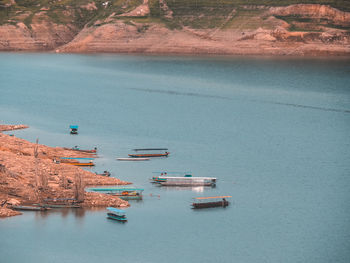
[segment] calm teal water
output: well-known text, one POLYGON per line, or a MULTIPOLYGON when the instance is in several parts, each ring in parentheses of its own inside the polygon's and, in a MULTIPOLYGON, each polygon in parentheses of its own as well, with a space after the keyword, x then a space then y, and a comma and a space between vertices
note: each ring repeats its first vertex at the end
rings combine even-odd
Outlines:
POLYGON ((21 216, 0 220, 0 262, 152 262, 243 262, 256 263, 335 262, 348 263, 350 257, 350 60, 337 59, 209 58, 102 55, 12 54, 2 53, 0 57, 0 121, 6 123, 22 123, 30 125, 30 129, 14 132, 17 136, 33 141, 37 138, 44 144, 70 147, 76 145, 86 148, 97 146, 101 157, 93 171, 109 170, 115 176, 145 189, 143 202, 132 202, 127 214, 129 221, 125 224, 107 220, 104 209, 86 210, 57 210, 47 213, 28 212, 21 216), (173 189, 156 187, 148 183, 153 171, 187 171, 199 176, 215 176, 219 178, 217 188, 173 189), (115 157, 125 157, 134 147, 169 147, 171 158, 136 163, 116 162, 115 157), (189 208, 194 196, 232 195, 232 205, 225 209, 194 211, 189 208), (79 136, 70 136, 67 129, 70 124, 79 124, 79 136))

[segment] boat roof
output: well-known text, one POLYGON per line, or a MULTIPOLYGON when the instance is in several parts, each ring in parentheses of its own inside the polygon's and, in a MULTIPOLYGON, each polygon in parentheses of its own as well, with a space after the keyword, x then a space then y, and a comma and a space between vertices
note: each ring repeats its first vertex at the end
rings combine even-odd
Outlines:
POLYGON ((78 129, 78 125, 70 125, 70 128, 74 129, 78 129))
POLYGON ((107 207, 107 211, 108 210, 115 213, 125 213, 125 210, 118 209, 113 207, 107 207))
POLYGON ((211 197, 198 197, 193 199, 201 200, 208 199, 223 198, 230 198, 233 196, 215 196, 211 197))
POLYGON ((87 190, 96 191, 144 191, 144 189, 138 188, 90 188, 87 190))

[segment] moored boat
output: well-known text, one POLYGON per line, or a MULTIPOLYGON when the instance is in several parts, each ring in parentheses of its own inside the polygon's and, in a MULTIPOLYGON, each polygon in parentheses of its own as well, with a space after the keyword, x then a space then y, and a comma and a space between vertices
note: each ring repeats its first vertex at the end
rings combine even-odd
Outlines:
POLYGON ((134 158, 130 157, 132 158, 128 157, 130 158, 116 158, 116 160, 121 161, 148 161, 151 159, 147 158, 140 158, 142 157, 138 158, 134 158))
POLYGON ((127 220, 126 215, 124 210, 119 209, 112 207, 107 207, 107 209, 109 212, 107 214, 107 218, 115 220, 122 222, 126 222, 127 220))
POLYGON ((45 211, 49 208, 42 206, 37 206, 21 205, 13 205, 9 206, 9 207, 15 210, 32 211, 45 211))
POLYGON ((78 125, 70 125, 70 134, 77 135, 78 133, 78 125))
POLYGON ((194 177, 190 175, 185 175, 184 177, 176 176, 177 177, 163 176, 158 176, 154 177, 151 179, 153 183, 156 183, 162 186, 215 186, 217 178, 213 177, 194 177))
POLYGON ((107 194, 118 197, 124 200, 141 200, 143 197, 142 193, 144 190, 145 189, 135 188, 89 188, 88 190, 90 191, 106 193, 107 194))
POLYGON ((86 153, 97 153, 97 147, 93 147, 95 148, 91 150, 85 150, 81 149, 77 146, 73 146, 75 147, 69 148, 64 147, 64 149, 68 150, 72 150, 86 153))
POLYGON ((169 153, 170 152, 164 152, 166 153, 161 153, 145 154, 128 154, 129 157, 138 158, 145 158, 160 157, 168 157, 169 153))
POLYGON ((110 172, 105 170, 104 172, 99 174, 100 173, 96 173, 96 175, 104 176, 109 177, 111 176, 111 173, 110 172))
POLYGON ((192 203, 192 208, 195 209, 209 208, 218 207, 226 207, 230 204, 229 203, 226 199, 226 198, 230 198, 233 196, 214 196, 212 197, 200 197, 194 198, 195 200, 196 201, 192 203))
POLYGON ((96 165, 92 162, 83 163, 77 162, 62 162, 62 163, 70 165, 79 166, 94 166, 96 165))

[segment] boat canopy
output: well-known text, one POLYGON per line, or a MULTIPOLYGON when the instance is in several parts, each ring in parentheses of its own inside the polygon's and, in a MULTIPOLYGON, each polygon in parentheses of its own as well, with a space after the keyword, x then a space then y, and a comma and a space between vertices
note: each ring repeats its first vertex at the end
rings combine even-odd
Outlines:
POLYGON ((215 196, 211 197, 198 197, 193 199, 199 200, 210 199, 225 198, 230 198, 233 196, 215 196))
POLYGON ((70 128, 73 129, 78 129, 78 125, 70 125, 70 128))
POLYGON ((123 214, 126 212, 123 210, 112 207, 107 207, 107 211, 108 210, 114 213, 119 213, 123 214))

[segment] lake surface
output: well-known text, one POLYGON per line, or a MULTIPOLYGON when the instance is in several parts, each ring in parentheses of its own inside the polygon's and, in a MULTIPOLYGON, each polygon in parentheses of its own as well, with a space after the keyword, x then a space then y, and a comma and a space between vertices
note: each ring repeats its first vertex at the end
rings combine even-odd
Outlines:
POLYGON ((131 56, 113 55, 12 54, 0 53, 0 122, 8 124, 29 124, 29 129, 13 132, 16 136, 52 146, 91 148, 97 145, 100 157, 93 172, 107 170, 117 177, 145 189, 143 202, 132 202, 127 211, 128 222, 124 224, 106 220, 106 209, 76 210, 57 210, 47 213, 27 212, 20 216, 0 220, 0 262, 153 262, 192 262, 293 263, 350 262, 350 59, 325 59, 186 57, 131 56), (190 172, 195 176, 213 176, 218 178, 217 187, 187 189, 161 188, 150 184, 149 179, 158 171, 190 172), (171 153, 169 158, 152 160, 148 162, 117 162, 115 157, 126 157, 132 148, 167 147, 171 153), (230 207, 196 211, 189 208, 194 196, 232 195, 230 207), (79 124, 79 136, 69 136, 69 124, 79 124))

